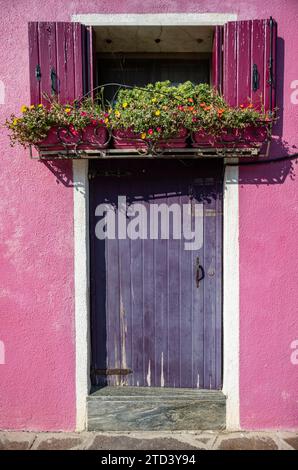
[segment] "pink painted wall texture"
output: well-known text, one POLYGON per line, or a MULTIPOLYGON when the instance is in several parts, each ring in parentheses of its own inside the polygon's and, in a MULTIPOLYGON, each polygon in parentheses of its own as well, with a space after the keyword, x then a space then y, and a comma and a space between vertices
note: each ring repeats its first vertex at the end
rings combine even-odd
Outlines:
MULTIPOLYGON (((28 152, 19 147, 10 148, 6 134, 1 128, 0 140, 1 156, 0 163, 1 185, 0 216, 0 350, 0 429, 71 430, 75 429, 75 372, 73 190, 71 186, 71 166, 65 166, 66 184, 58 184, 55 176, 46 165, 28 160, 28 152)), ((298 338, 298 275, 296 249, 296 234, 298 230, 298 190, 294 162, 281 162, 276 164, 240 168, 239 202, 240 208, 240 415, 242 428, 298 428, 298 366, 291 362, 291 342, 298 338)), ((29 101, 27 21, 69 21, 74 13, 111 13, 222 12, 237 13, 240 19, 265 18, 271 15, 278 21, 278 104, 281 118, 276 130, 277 140, 274 150, 275 155, 284 155, 295 151, 294 145, 298 146, 298 107, 290 85, 298 78, 298 71, 295 58, 298 39, 298 2, 294 0, 228 0, 224 2, 217 0, 173 0, 161 2, 153 0, 141 3, 136 0, 95 1, 67 0, 41 2, 36 0, 1 2, 0 40, 0 121, 29 101)))

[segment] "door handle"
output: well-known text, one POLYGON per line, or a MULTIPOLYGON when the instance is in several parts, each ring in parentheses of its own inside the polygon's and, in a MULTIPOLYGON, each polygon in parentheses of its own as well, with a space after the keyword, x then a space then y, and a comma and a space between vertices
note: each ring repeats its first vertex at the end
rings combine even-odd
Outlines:
POLYGON ((196 287, 199 288, 200 282, 205 276, 205 272, 203 267, 200 263, 200 260, 198 256, 196 259, 196 287))

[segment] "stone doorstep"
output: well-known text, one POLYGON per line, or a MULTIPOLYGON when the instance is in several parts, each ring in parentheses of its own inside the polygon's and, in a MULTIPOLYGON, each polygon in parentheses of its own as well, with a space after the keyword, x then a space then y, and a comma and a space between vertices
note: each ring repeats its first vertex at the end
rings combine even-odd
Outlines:
POLYGON ((225 397, 221 391, 208 390, 143 388, 135 387, 104 387, 88 397, 87 410, 89 431, 164 431, 187 430, 221 430, 225 428, 225 397))
POLYGON ((236 432, 232 433, 212 431, 200 432, 177 432, 121 432, 99 433, 91 432, 73 433, 61 432, 51 433, 11 432, 0 432, 0 450, 66 450, 75 449, 112 450, 199 450, 203 449, 240 450, 292 450, 297 449, 298 437, 298 432, 236 432))

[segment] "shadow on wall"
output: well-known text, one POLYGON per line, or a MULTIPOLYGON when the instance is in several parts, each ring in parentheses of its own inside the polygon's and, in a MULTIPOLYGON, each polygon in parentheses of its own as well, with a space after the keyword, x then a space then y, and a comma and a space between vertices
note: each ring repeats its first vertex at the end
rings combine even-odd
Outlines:
MULTIPOLYGON (((277 59, 278 67, 276 73, 276 98, 278 110, 278 120, 273 129, 273 134, 271 143, 269 160, 277 159, 277 162, 259 163, 255 164, 251 161, 240 165, 239 177, 237 181, 228 180, 226 184, 246 184, 261 185, 282 184, 288 178, 295 179, 296 174, 295 169, 298 159, 298 154, 296 160, 295 158, 280 160, 280 158, 289 155, 297 154, 297 147, 290 144, 283 139, 284 109, 284 79, 285 43, 283 38, 277 37, 277 59)), ((72 177, 72 172, 69 165, 71 162, 57 161, 44 161, 43 164, 53 173, 57 180, 57 183, 60 183, 67 187, 72 187, 83 193, 85 192, 83 184, 78 182, 74 183, 72 177)))

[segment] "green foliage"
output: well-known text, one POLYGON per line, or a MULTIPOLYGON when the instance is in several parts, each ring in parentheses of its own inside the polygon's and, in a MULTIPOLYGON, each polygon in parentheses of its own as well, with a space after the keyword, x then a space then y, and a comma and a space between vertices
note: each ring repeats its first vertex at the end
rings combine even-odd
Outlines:
POLYGON ((215 135, 230 129, 240 129, 250 126, 256 126, 268 118, 265 113, 257 111, 251 104, 246 107, 233 108, 229 107, 221 95, 213 88, 206 84, 194 85, 189 81, 177 86, 172 86, 169 81, 147 84, 146 88, 120 89, 117 100, 110 114, 110 122, 113 129, 132 129, 144 139, 155 140, 162 138, 167 138, 178 134, 180 128, 185 126, 190 132, 201 130, 215 135))
POLYGON ((13 114, 6 120, 5 125, 10 131, 10 140, 12 146, 19 143, 25 147, 31 144, 37 144, 47 137, 48 131, 53 127, 68 127, 74 133, 90 124, 99 125, 103 125, 106 119, 102 108, 98 105, 94 105, 90 100, 86 100, 79 104, 75 102, 69 104, 63 105, 53 99, 47 106, 40 104, 36 106, 32 105, 28 107, 24 105, 21 108, 22 116, 17 116, 13 114))
POLYGON ((189 132, 204 131, 209 134, 218 135, 229 130, 242 129, 248 126, 259 126, 270 120, 267 114, 254 108, 252 104, 235 108, 230 107, 216 90, 207 84, 194 85, 190 81, 174 86, 168 81, 149 84, 143 88, 122 88, 118 93, 116 102, 106 111, 103 105, 102 92, 94 101, 89 98, 81 102, 75 102, 63 105, 56 101, 50 101, 47 106, 40 105, 22 106, 22 114, 20 118, 13 114, 4 124, 10 131, 10 137, 12 145, 18 142, 25 146, 32 144, 37 144, 45 138, 51 127, 68 127, 74 133, 90 124, 95 125, 102 125, 117 130, 131 130, 145 140, 157 141, 178 135, 180 130, 185 127, 189 132))

